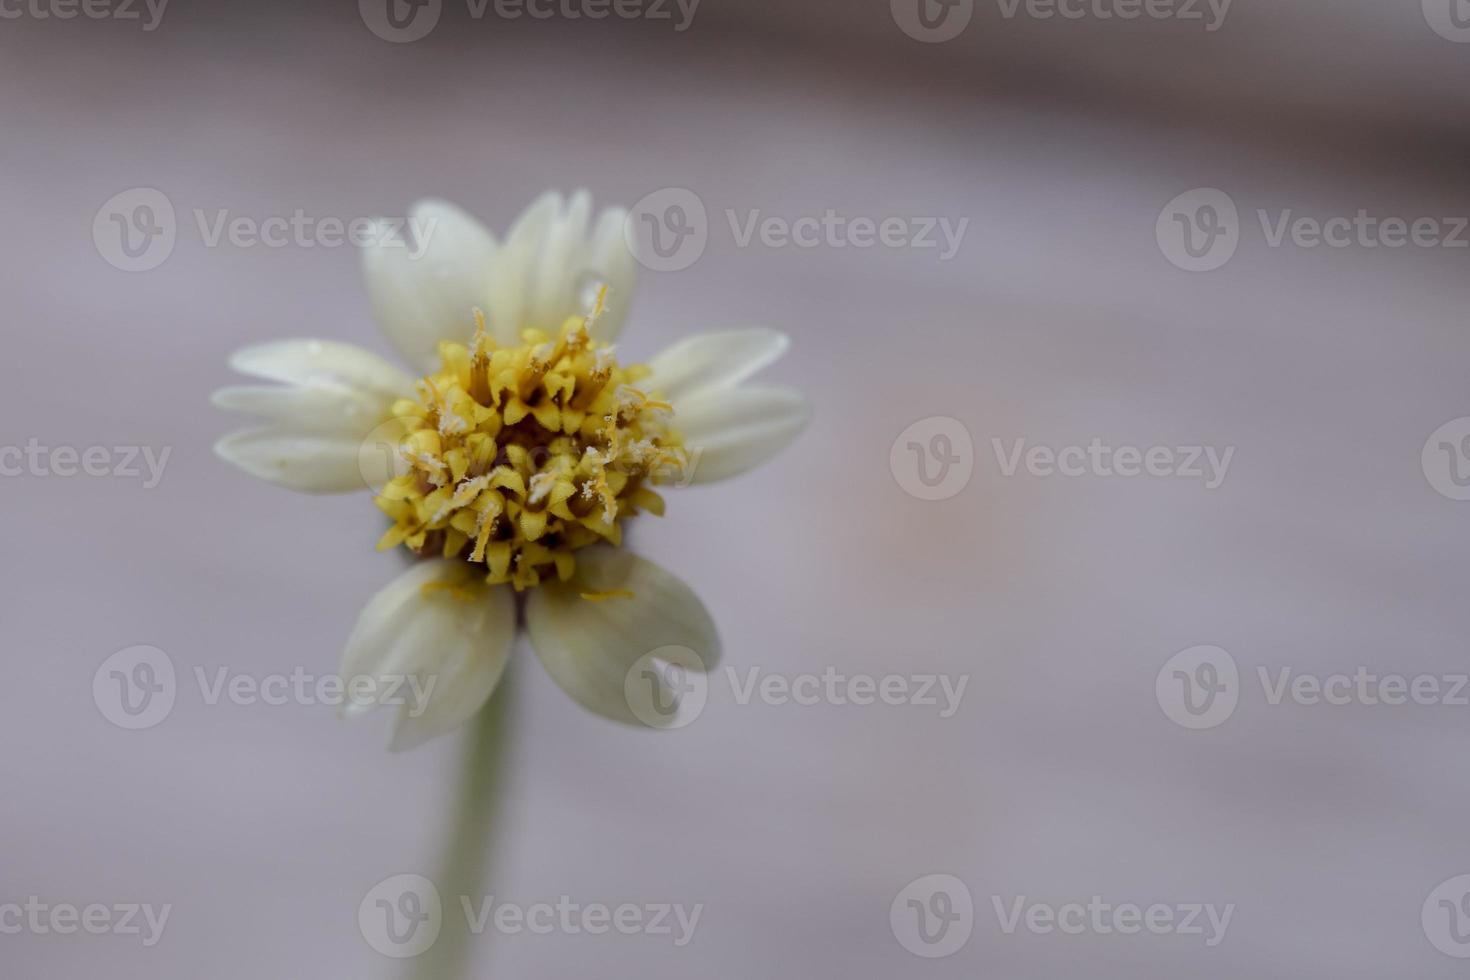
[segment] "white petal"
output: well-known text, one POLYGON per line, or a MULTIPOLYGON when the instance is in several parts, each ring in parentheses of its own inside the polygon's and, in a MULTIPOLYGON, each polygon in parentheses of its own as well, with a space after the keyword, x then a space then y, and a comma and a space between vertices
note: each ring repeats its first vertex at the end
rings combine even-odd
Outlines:
POLYGON ((635 279, 636 264, 621 231, 627 212, 617 208, 605 210, 589 227, 592 200, 586 191, 578 191, 568 200, 551 191, 537 199, 518 220, 499 253, 491 277, 490 321, 496 336, 506 342, 517 342, 520 330, 530 326, 554 333, 570 317, 587 313, 598 284, 609 285, 608 308, 593 330, 600 339, 614 340, 624 323, 635 279))
POLYGON ((565 212, 550 224, 545 240, 541 246, 531 283, 531 297, 525 317, 528 325, 537 326, 549 332, 557 331, 567 317, 582 312, 580 299, 574 295, 574 281, 586 248, 587 228, 591 207, 590 194, 584 189, 572 194, 565 212))
POLYGON ((440 340, 468 341, 474 330, 474 308, 487 309, 491 298, 491 273, 498 255, 494 236, 475 219, 450 203, 426 199, 411 209, 409 227, 415 234, 412 243, 404 233, 395 234, 384 222, 376 222, 369 243, 363 247, 364 272, 375 313, 386 334, 418 371, 432 371, 439 365, 437 350, 440 340))
POLYGON ((631 724, 641 724, 628 703, 625 684, 628 672, 641 657, 666 646, 680 646, 695 651, 706 670, 714 669, 721 654, 714 623, 701 602, 687 586, 665 570, 622 549, 594 547, 577 551, 576 581, 568 584, 548 583, 531 591, 526 606, 526 620, 533 647, 548 673, 579 704, 601 716, 631 724), (582 598, 582 591, 612 592, 630 590, 632 598, 616 597, 595 601, 582 598))
POLYGON ((365 475, 359 464, 359 455, 363 445, 363 439, 317 433, 278 426, 233 433, 219 440, 214 448, 217 455, 255 477, 300 492, 318 494, 358 492, 372 489, 371 474, 365 475))
POLYGON ((583 284, 602 283, 608 286, 607 306, 603 314, 595 323, 592 331, 598 339, 608 342, 615 341, 623 329, 636 281, 636 259, 627 244, 624 229, 628 213, 624 208, 610 208, 602 212, 593 233, 583 271, 579 273, 583 284))
POLYGON ((364 436, 386 413, 391 403, 374 395, 354 389, 312 385, 307 387, 260 386, 231 386, 215 391, 210 401, 221 409, 257 416, 281 426, 294 427, 296 431, 364 436))
POLYGON ((547 191, 530 204, 513 225, 491 271, 489 307, 486 311, 491 330, 498 341, 505 344, 518 344, 520 330, 526 326, 524 314, 530 293, 529 286, 534 266, 552 223, 556 220, 562 206, 561 194, 547 191))
POLYGON ((393 400, 413 391, 409 377, 375 355, 345 343, 295 340, 262 345, 239 351, 231 359, 231 365, 242 373, 286 383, 284 387, 234 386, 217 391, 212 400, 221 408, 262 417, 269 425, 225 437, 215 445, 218 455, 255 476, 305 493, 332 493, 358 491, 372 487, 378 468, 387 468, 375 452, 362 453, 370 433, 390 415, 393 400))
POLYGON ((781 332, 767 328, 752 328, 694 335, 678 342, 648 362, 652 373, 638 385, 643 389, 670 401, 690 396, 703 389, 733 387, 779 359, 789 347, 789 338, 781 332))
POLYGON ((299 339, 271 342, 242 349, 230 357, 230 366, 239 373, 288 384, 345 387, 379 395, 391 399, 413 395, 413 379, 376 354, 350 344, 324 340, 299 339))
POLYGON ((743 473, 774 455, 793 441, 809 421, 810 409, 804 397, 792 389, 753 386, 727 389, 703 389, 684 399, 674 402, 674 426, 683 436, 691 465, 690 482, 696 484, 709 483, 743 473))
MULTIPOLYGON (((378 697, 395 693, 403 702, 398 709, 391 748, 395 751, 410 748, 457 728, 484 705, 501 677, 513 647, 516 627, 515 603, 508 588, 487 588, 472 579, 464 562, 436 560, 418 562, 372 598, 360 616, 344 652, 341 674, 351 693, 353 677, 374 677, 378 697), (465 587, 471 595, 457 595, 447 588, 425 590, 433 585, 465 587)), ((349 706, 348 714, 362 713, 364 705, 349 706)))
POLYGON ((413 393, 413 382, 392 364, 356 346, 330 341, 280 341, 239 350, 228 362, 239 372, 282 383, 286 386, 238 385, 215 392, 215 406, 262 417, 269 425, 229 435, 214 444, 216 453, 252 476, 309 494, 338 494, 370 488, 380 466, 377 454, 362 455, 371 431, 391 415, 392 401, 413 393))

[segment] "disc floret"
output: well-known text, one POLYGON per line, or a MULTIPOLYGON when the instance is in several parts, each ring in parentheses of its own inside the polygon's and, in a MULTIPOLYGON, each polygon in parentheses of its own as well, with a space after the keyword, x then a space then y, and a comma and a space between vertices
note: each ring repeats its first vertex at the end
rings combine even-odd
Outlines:
POLYGON ((443 369, 417 382, 418 399, 400 399, 393 407, 399 473, 385 485, 374 502, 395 522, 378 543, 380 551, 402 544, 418 554, 460 558, 485 567, 485 581, 526 590, 553 576, 566 583, 575 575, 575 551, 599 542, 621 544, 621 522, 645 510, 662 516, 665 503, 650 486, 679 478, 689 460, 672 425, 672 408, 635 387, 649 372, 643 365, 619 366, 612 348, 593 339, 588 328, 604 304, 601 294, 591 315, 567 319, 555 339, 540 330, 525 329, 519 346, 496 346, 486 332, 483 315, 476 311, 477 330, 470 346, 446 341, 438 345, 443 369))

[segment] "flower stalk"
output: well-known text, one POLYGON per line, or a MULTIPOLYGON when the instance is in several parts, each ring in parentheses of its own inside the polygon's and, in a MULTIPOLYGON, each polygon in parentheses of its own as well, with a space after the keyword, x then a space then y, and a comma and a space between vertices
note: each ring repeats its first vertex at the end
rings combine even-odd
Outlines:
POLYGON ((438 872, 434 880, 440 891, 444 909, 442 929, 434 946, 410 962, 404 980, 456 980, 468 976, 473 954, 468 919, 460 913, 461 896, 484 895, 493 857, 495 832, 499 826, 504 778, 509 765, 508 748, 516 687, 509 667, 492 695, 470 725, 457 785, 457 801, 447 831, 438 872))

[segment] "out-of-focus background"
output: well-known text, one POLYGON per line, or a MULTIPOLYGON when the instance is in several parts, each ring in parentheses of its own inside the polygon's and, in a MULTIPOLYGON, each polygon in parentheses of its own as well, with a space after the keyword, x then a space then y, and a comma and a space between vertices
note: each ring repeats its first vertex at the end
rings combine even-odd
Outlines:
POLYGON ((209 703, 197 679, 330 674, 358 609, 400 566, 371 549, 380 527, 368 497, 308 498, 253 481, 213 457, 210 444, 237 424, 208 406, 232 349, 277 337, 318 336, 389 350, 375 331, 353 248, 327 245, 322 222, 402 213, 426 194, 455 200, 501 231, 541 189, 589 187, 600 205, 641 203, 657 225, 677 198, 700 231, 664 272, 643 271, 622 352, 644 358, 688 330, 769 323, 795 339, 769 377, 807 390, 816 418, 797 446, 741 482, 671 494, 668 517, 635 526, 638 549, 691 582, 719 622, 734 675, 714 674, 703 713, 673 733, 622 729, 579 710, 520 649, 512 779, 490 891, 498 902, 701 906, 694 935, 485 934, 476 976, 1158 978, 1460 976, 1470 949, 1470 842, 1465 576, 1470 544, 1469 5, 1462 0, 786 0, 656 0, 325 4, 0 0, 1 422, 4 681, 0 686, 0 973, 13 978, 370 977, 395 973, 359 927, 359 905, 384 878, 434 870, 461 739, 388 755, 382 717, 349 726, 320 704, 209 703), (178 673, 172 712, 138 731, 114 725, 93 679, 109 656, 139 644, 163 650, 178 673), (831 675, 903 684, 902 704, 740 702, 749 678, 831 675), (280 247, 209 235, 222 218, 252 227, 298 215, 307 232, 280 247), (94 935, 26 905, 109 908, 94 935), (123 928, 117 906, 169 907, 162 930, 123 928), (928 679, 966 686, 953 711, 915 695, 928 679), (96 449, 91 477, 55 451, 96 449))

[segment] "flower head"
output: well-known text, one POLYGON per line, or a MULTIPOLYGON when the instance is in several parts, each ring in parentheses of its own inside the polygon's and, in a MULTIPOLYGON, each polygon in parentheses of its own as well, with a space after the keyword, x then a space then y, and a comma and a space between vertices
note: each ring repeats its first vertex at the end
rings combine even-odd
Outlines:
POLYGON ((364 250, 365 272, 378 320, 418 375, 407 374, 365 350, 329 340, 281 341, 241 350, 230 361, 236 371, 278 384, 229 387, 215 393, 217 406, 264 417, 264 426, 228 436, 215 447, 222 457, 255 476, 306 493, 370 490, 390 524, 377 546, 408 549, 419 560, 370 601, 346 645, 344 676, 433 678, 429 704, 399 709, 393 745, 405 748, 452 729, 475 713, 495 688, 515 643, 518 596, 532 645, 547 670, 579 704, 625 723, 638 720, 625 698, 625 675, 644 654, 671 645, 694 651, 694 663, 713 668, 720 654, 714 623, 692 591, 667 572, 621 548, 623 524, 642 512, 665 513, 658 485, 713 482, 743 472, 786 446, 806 424, 807 405, 795 391, 742 384, 786 351, 785 335, 760 328, 692 336, 643 364, 622 364, 613 347, 626 314, 636 266, 622 238, 626 213, 612 208, 591 222, 590 198, 582 191, 568 201, 549 193, 530 205, 502 244, 457 207, 431 200, 415 207, 412 225, 429 231, 414 253, 387 234, 364 250))
POLYGON ((621 521, 642 509, 662 514, 664 501, 650 486, 682 475, 689 458, 669 425, 673 409, 630 385, 648 369, 619 367, 610 347, 592 339, 587 328, 605 302, 605 286, 591 315, 567 319, 555 340, 537 329, 526 329, 519 346, 498 348, 485 332, 483 313, 475 312, 479 326, 470 345, 441 341, 442 370, 417 382, 417 398, 395 402, 397 461, 403 470, 383 487, 375 502, 394 522, 378 544, 381 549, 404 544, 419 554, 440 554, 488 567, 486 581, 525 590, 552 576, 565 583, 574 577, 576 551, 601 542, 621 544, 621 521))

